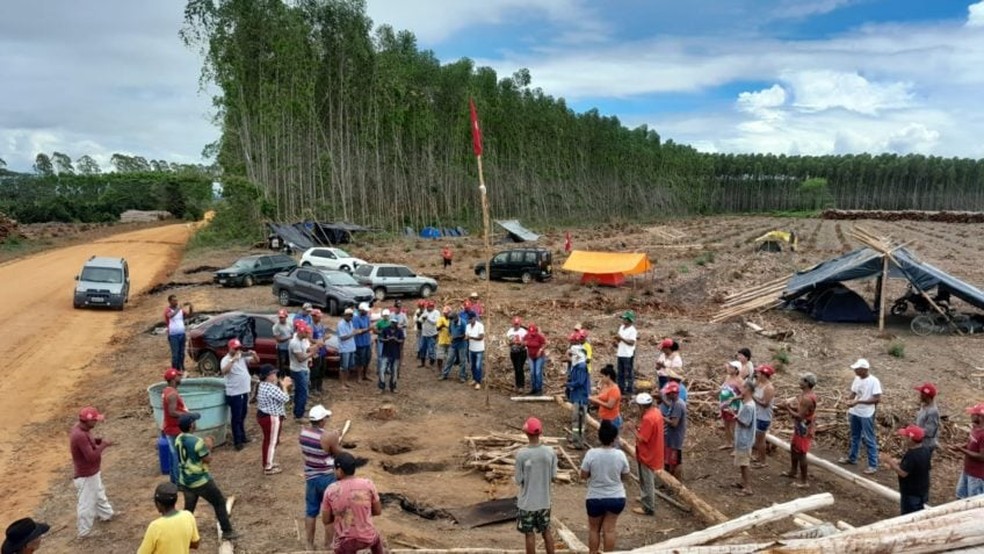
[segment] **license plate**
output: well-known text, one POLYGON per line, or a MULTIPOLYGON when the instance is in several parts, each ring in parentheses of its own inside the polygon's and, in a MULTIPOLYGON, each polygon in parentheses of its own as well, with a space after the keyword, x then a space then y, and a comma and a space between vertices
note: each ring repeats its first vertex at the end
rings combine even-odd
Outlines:
POLYGON ((218 282, 220 284, 224 284, 228 281, 225 279, 219 279, 218 282))
POLYGON ((101 303, 105 302, 105 299, 101 297, 92 297, 91 299, 90 297, 90 302, 95 303, 101 303))

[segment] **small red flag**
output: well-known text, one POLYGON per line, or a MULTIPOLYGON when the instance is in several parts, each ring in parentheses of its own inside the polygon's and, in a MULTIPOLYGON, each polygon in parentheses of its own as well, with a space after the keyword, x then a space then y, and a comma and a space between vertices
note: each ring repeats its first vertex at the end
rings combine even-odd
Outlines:
POLYGON ((572 247, 572 242, 571 235, 568 230, 565 234, 565 238, 564 249, 565 253, 570 254, 572 247))
POLYGON ((476 156, 481 156, 483 151, 482 144, 482 136, 479 124, 476 106, 473 99, 469 99, 470 109, 470 115, 472 132, 473 148, 476 156))

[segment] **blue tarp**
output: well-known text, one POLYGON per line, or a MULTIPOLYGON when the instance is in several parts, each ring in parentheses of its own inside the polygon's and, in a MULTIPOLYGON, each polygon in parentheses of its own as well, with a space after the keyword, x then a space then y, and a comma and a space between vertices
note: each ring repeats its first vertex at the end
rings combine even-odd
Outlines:
POLYGON ((424 227, 420 232, 420 237, 425 238, 433 239, 440 238, 442 235, 441 231, 437 228, 433 227, 424 227))
MULTIPOLYGON (((797 273, 788 283, 783 297, 787 300, 792 300, 817 289, 824 288, 836 283, 854 280, 877 278, 883 270, 883 254, 869 248, 863 248, 821 263, 809 269, 797 273)), ((921 261, 911 252, 904 248, 898 248, 892 252, 892 256, 889 260, 889 278, 904 278, 921 290, 927 291, 939 286, 958 298, 984 311, 984 292, 977 288, 931 265, 921 261)))

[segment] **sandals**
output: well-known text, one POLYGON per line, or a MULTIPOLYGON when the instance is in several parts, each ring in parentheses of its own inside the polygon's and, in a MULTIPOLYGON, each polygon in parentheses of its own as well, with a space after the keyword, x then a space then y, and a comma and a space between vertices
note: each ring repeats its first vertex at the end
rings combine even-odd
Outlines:
POLYGON ((740 489, 735 491, 736 496, 751 496, 754 494, 751 490, 743 488, 740 489))
POLYGON ((794 479, 796 479, 798 475, 788 472, 781 472, 779 475, 783 477, 794 479))
POLYGON ((809 488, 809 484, 797 481, 792 483, 792 486, 796 488, 804 489, 809 488))
POLYGON ((273 467, 265 469, 264 470, 264 475, 273 475, 281 473, 283 469, 277 466, 273 466, 273 467))

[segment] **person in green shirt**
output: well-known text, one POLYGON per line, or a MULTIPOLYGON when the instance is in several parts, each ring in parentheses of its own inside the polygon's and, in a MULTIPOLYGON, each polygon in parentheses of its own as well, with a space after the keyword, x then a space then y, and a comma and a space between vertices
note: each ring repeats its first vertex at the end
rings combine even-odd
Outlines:
POLYGON ((226 507, 226 500, 208 470, 208 465, 211 461, 210 448, 213 442, 211 437, 203 439, 192 434, 196 428, 195 423, 201 416, 197 413, 188 413, 180 415, 179 426, 181 432, 175 440, 179 463, 179 480, 185 499, 184 509, 193 514, 199 497, 203 498, 212 505, 221 529, 223 540, 232 540, 240 535, 233 530, 226 507))
POLYGON ((143 540, 138 550, 138 554, 189 554, 191 549, 198 549, 200 538, 195 518, 189 511, 175 509, 178 496, 178 489, 175 484, 167 482, 159 485, 155 490, 154 499, 155 507, 162 516, 152 522, 148 527, 143 540))

